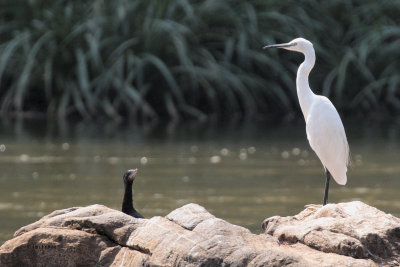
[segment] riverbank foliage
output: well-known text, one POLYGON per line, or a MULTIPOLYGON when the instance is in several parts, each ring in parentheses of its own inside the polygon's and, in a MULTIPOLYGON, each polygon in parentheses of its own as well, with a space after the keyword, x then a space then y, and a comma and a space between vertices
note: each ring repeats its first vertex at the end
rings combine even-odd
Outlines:
POLYGON ((298 117, 299 110, 295 86, 296 69, 302 59, 301 55, 284 51, 263 51, 262 45, 286 41, 302 36, 313 42, 317 55, 316 69, 311 73, 311 86, 315 92, 327 95, 343 114, 370 116, 374 114, 398 114, 400 110, 400 25, 400 1, 262 1, 212 0, 200 1, 178 0, 52 1, 39 0, 23 1, 5 0, 0 5, 0 114, 37 112, 59 117, 77 116, 88 119, 106 117, 114 119, 150 120, 159 118, 178 119, 203 119, 215 116, 220 118, 289 117, 298 117))

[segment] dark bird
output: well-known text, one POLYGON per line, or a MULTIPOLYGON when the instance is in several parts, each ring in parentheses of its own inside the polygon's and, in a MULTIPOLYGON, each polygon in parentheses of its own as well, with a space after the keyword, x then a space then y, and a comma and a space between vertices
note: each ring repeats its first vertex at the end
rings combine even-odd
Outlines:
POLYGON ((141 214, 137 212, 133 205, 132 190, 132 185, 137 173, 137 169, 131 169, 133 170, 129 170, 124 174, 123 178, 125 190, 124 195, 122 206, 122 212, 136 218, 144 218, 141 214))

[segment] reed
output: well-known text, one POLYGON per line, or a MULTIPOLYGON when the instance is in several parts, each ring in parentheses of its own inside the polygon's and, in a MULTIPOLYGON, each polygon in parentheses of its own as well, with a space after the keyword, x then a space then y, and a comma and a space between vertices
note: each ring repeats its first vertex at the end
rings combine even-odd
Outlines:
POLYGON ((391 114, 400 112, 399 86, 400 8, 399 1, 273 1, 227 1, 150 0, 80 1, 42 0, 26 1, 4 0, 0 6, 0 113, 5 114, 12 112, 41 112, 60 117, 103 118, 141 120, 151 120, 160 118, 201 120, 211 116, 230 118, 234 116, 246 118, 288 116, 299 112, 295 87, 295 72, 300 59, 290 53, 264 51, 260 48, 267 43, 284 42, 302 35, 313 42, 317 55, 316 71, 311 74, 311 84, 315 92, 329 96, 341 112, 354 115, 381 112, 391 114))

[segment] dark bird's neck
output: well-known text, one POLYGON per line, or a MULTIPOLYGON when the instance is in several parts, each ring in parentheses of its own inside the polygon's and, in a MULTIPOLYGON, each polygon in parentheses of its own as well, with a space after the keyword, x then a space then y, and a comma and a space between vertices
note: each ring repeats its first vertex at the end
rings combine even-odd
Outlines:
POLYGON ((125 191, 122 206, 122 212, 126 213, 130 213, 135 210, 133 206, 132 191, 132 183, 129 183, 129 182, 125 184, 125 191))

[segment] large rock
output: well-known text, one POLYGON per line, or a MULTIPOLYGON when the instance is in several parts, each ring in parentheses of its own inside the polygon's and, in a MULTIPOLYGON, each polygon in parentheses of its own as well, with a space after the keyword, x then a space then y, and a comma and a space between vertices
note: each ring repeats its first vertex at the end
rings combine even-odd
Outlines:
MULTIPOLYGON (((380 254, 376 251, 372 252, 375 256, 365 253, 361 243, 359 253, 340 253, 342 251, 323 249, 313 243, 324 242, 330 244, 329 236, 325 239, 323 234, 316 235, 314 242, 304 241, 312 238, 299 226, 296 231, 291 230, 293 238, 282 238, 283 232, 278 237, 274 236, 280 231, 279 222, 286 223, 286 228, 297 227, 290 224, 290 218, 275 217, 264 223, 269 234, 255 235, 245 228, 234 225, 214 216, 197 204, 189 204, 173 211, 165 217, 155 217, 148 219, 137 219, 115 210, 99 205, 67 209, 53 212, 34 223, 19 229, 13 238, 0 246, 0 266, 200 266, 371 266, 377 266, 378 258, 380 254), (294 238, 296 232, 304 232, 303 238, 294 238)), ((384 250, 393 262, 399 250, 398 243, 383 238, 382 244, 392 243, 392 250, 384 250)), ((364 205, 365 210, 353 209, 356 213, 368 212, 374 208, 364 205)), ((299 216, 306 220, 324 210, 324 208, 308 216, 299 216)), ((383 213, 381 214, 394 222, 399 219, 383 213)), ((334 232, 331 228, 321 229, 320 233, 334 232)), ((372 234, 375 238, 374 222, 370 222, 372 234)), ((338 223, 335 232, 344 234, 338 223)), ((340 219, 353 211, 349 209, 340 219)), ((357 207, 362 204, 348 203, 357 207)), ((395 229, 388 222, 389 229, 395 229)), ((376 222, 382 218, 372 218, 376 222)), ((332 205, 339 207, 345 204, 332 205)), ((393 234, 398 236, 397 229, 393 234)), ((365 225, 365 232, 369 226, 365 225)))
POLYGON ((281 242, 291 244, 299 242, 317 250, 329 253, 334 253, 355 258, 369 258, 382 265, 387 266, 400 266, 400 219, 358 201, 346 203, 330 204, 323 206, 310 206, 297 215, 286 217, 275 216, 267 219, 263 222, 264 233, 274 236, 281 242))

